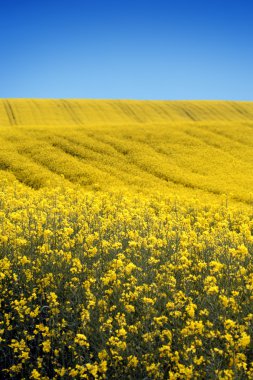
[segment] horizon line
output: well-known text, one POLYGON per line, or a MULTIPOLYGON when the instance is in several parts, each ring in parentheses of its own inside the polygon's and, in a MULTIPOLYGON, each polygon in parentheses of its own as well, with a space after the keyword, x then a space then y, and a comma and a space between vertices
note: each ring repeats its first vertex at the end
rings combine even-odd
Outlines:
POLYGON ((42 100, 40 101, 47 100, 76 100, 81 101, 79 100, 88 101, 125 101, 148 102, 253 102, 253 98, 252 100, 244 99, 214 99, 216 98, 208 99, 186 99, 182 98, 178 99, 162 99, 164 98, 159 99, 155 99, 149 98, 149 99, 127 98, 98 98, 90 97, 92 98, 70 97, 0 97, 0 100, 42 100))

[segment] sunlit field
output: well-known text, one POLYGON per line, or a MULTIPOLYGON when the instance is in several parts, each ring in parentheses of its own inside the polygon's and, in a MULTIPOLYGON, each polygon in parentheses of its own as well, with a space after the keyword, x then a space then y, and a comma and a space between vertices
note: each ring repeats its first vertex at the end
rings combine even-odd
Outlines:
POLYGON ((0 378, 12 379, 253 379, 253 102, 203 102, 32 100, 0 100, 0 378))

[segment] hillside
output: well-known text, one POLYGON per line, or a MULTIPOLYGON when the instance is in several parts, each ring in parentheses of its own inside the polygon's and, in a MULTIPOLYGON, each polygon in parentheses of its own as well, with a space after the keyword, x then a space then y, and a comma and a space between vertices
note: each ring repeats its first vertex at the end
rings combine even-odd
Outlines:
POLYGON ((27 186, 38 189, 45 186, 58 184, 63 182, 69 185, 80 185, 88 189, 107 190, 127 189, 136 191, 170 193, 180 196, 191 197, 215 198, 224 194, 234 200, 248 203, 252 202, 253 175, 253 102, 193 101, 144 101, 66 100, 1 99, 0 104, 0 160, 1 176, 16 179, 27 186))
POLYGON ((253 105, 251 102, 217 101, 139 101, 117 100, 49 100, 27 99, 0 99, 0 123, 2 126, 17 125, 88 125, 99 124, 158 123, 166 123, 172 121, 253 121, 253 105))
POLYGON ((0 338, 2 355, 0 355, 0 379, 71 379, 115 379, 198 380, 207 379, 253 379, 253 316, 252 311, 253 289, 253 194, 253 103, 217 102, 174 102, 1 100, 0 121, 0 338))

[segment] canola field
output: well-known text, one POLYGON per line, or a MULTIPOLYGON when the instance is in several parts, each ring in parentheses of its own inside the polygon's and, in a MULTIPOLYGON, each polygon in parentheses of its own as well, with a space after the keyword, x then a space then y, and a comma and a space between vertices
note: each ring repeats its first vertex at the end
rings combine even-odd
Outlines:
POLYGON ((122 101, 1 99, 0 107, 0 378, 7 379, 225 379, 253 379, 253 102, 202 102, 122 101))

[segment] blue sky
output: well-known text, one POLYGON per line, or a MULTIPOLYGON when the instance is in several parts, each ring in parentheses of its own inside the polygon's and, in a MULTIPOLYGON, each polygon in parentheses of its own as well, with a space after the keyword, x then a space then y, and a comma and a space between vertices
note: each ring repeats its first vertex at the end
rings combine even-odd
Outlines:
POLYGON ((81 0, 0 0, 0 97, 21 98, 50 98, 171 99, 214 99, 253 100, 253 0, 245 0, 81 0))

